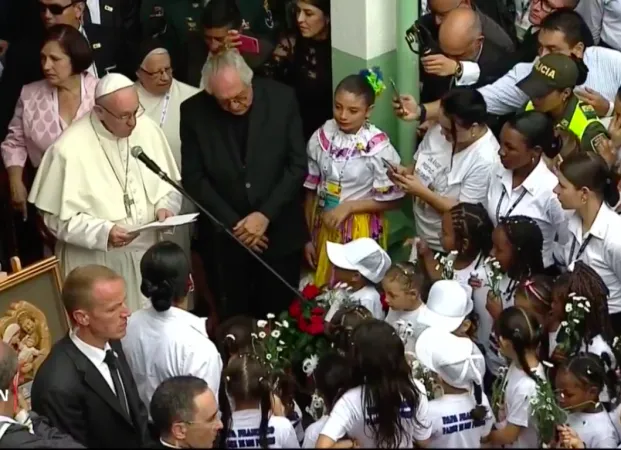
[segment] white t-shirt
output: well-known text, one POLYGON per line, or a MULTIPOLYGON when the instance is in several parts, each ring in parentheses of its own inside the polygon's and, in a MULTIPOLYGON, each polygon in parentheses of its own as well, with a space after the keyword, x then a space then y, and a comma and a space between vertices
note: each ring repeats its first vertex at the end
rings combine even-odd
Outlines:
MULTIPOLYGON (((419 327, 418 320, 418 316, 425 306, 423 303, 420 307, 412 311, 398 311, 390 308, 386 316, 385 321, 398 331, 397 322, 402 321, 407 324, 409 322, 412 326, 413 330, 415 330, 419 327)), ((415 349, 415 338, 418 334, 414 333, 414 335, 406 339, 404 343, 405 351, 414 353, 415 349)))
POLYGON ((615 410, 609 413, 609 418, 614 427, 615 427, 617 439, 621 442, 621 422, 620 418, 621 412, 621 404, 615 408, 615 410))
POLYGON ((366 286, 351 294, 351 300, 360 303, 360 305, 364 307, 370 311, 375 319, 384 320, 385 315, 382 306, 379 293, 375 287, 371 286, 366 286))
MULTIPOLYGON (((477 330, 477 342, 482 345, 485 350, 485 355, 486 367, 493 375, 497 375, 500 367, 506 365, 506 360, 499 350, 499 344, 498 339, 493 329, 494 321, 486 308, 487 300, 487 295, 490 289, 486 284, 489 282, 483 268, 483 275, 478 275, 480 280, 483 282, 483 286, 474 290, 473 295, 474 311, 478 315, 479 323, 477 330)), ((502 297, 503 309, 509 308, 514 305, 514 290, 509 289, 516 284, 509 277, 505 275, 499 283, 500 292, 502 297)))
POLYGON ((621 217, 604 203, 601 207, 588 233, 583 233, 581 217, 575 212, 568 215, 568 242, 563 246, 557 246, 555 254, 558 261, 568 267, 578 260, 582 261, 593 269, 600 276, 610 292, 608 302, 610 314, 621 312, 621 232, 621 217))
POLYGON ((467 294, 469 298, 472 298, 473 290, 469 284, 469 280, 475 272, 480 279, 485 279, 485 273, 484 266, 483 262, 485 258, 479 255, 466 267, 462 269, 454 269, 454 279, 465 289, 467 294))
MULTIPOLYGON (((517 439, 513 444, 505 446, 505 448, 538 448, 538 437, 536 426, 531 417, 530 399, 536 395, 536 382, 527 374, 523 370, 512 363, 508 370, 504 392, 505 404, 504 411, 506 415, 506 419, 502 422, 498 428, 503 428, 509 423, 517 426, 522 427, 521 431, 517 439)), ((540 363, 536 370, 537 375, 541 378, 545 380, 545 372, 543 367, 540 363)))
POLYGON ((548 168, 542 158, 531 173, 519 187, 513 188, 513 172, 504 168, 503 164, 498 162, 493 171, 486 203, 487 212, 493 224, 497 226, 500 219, 507 216, 523 215, 531 218, 536 221, 543 235, 543 258, 544 266, 548 267, 554 265, 553 252, 555 238, 558 232, 560 242, 567 242, 567 216, 553 190, 558 185, 558 179, 548 168))
POLYGON ((614 448, 619 444, 617 432, 611 420, 607 411, 602 411, 597 413, 572 413, 568 415, 567 423, 578 435, 585 444, 587 449, 610 448, 614 448))
MULTIPOLYGON (((478 140, 469 147, 452 156, 452 144, 442 136, 441 128, 439 124, 431 128, 424 137, 415 155, 415 172, 420 178, 421 182, 439 195, 463 202, 485 204, 488 190, 491 171, 494 165, 499 159, 498 153, 499 147, 498 142, 490 130, 478 140)), ((417 198, 414 202, 414 213, 417 236, 425 240, 434 251, 442 251, 439 236, 441 229, 441 215, 430 205, 417 198)))
POLYGON ((297 438, 300 443, 304 440, 304 430, 302 422, 302 417, 303 417, 301 409, 298 404, 294 400, 294 408, 292 414, 288 418, 295 430, 297 438))
POLYGON ((482 404, 488 411, 486 419, 476 422, 471 416, 471 411, 477 406, 473 395, 469 393, 462 394, 446 394, 429 402, 429 410, 428 417, 431 422, 431 438, 428 448, 479 448, 481 439, 490 433, 494 421, 493 414, 487 396, 483 393, 482 404))
POLYGON ((323 428, 329 417, 328 415, 325 415, 312 424, 306 429, 303 443, 302 448, 315 448, 316 443, 323 428))
MULTIPOLYGON (((261 448, 259 441, 259 428, 261 420, 261 411, 257 409, 237 411, 232 413, 231 429, 227 438, 227 448, 231 449, 250 448, 261 448)), ((299 443, 296 434, 290 421, 284 417, 274 416, 270 416, 268 423, 268 430, 267 435, 269 448, 299 448, 299 443)))
MULTIPOLYGON (((329 417, 320 434, 336 441, 340 440, 346 435, 355 440, 361 448, 377 448, 378 446, 372 434, 366 423, 367 420, 373 420, 373 412, 364 411, 363 387, 356 387, 346 392, 336 403, 329 417)), ((415 379, 414 383, 419 391, 419 403, 415 415, 408 406, 402 406, 401 412, 402 424, 408 437, 402 440, 397 447, 402 448, 412 448, 416 441, 423 441, 429 438, 431 434, 431 425, 428 418, 428 410, 429 404, 424 386, 415 379)))

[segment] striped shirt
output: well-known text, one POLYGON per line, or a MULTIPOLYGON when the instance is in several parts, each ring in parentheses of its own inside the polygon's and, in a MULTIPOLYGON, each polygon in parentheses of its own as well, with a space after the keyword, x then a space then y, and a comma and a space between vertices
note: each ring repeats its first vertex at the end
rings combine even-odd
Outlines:
MULTIPOLYGON (((618 90, 621 85, 621 52, 601 47, 588 47, 584 53, 584 62, 589 69, 586 83, 579 88, 587 87, 599 93, 611 103, 610 114, 618 90)), ((529 75, 534 63, 519 63, 505 75, 493 83, 478 89, 486 101, 488 113, 502 115, 513 113, 523 108, 529 100, 528 96, 516 86, 517 82, 529 75)))
POLYGON ((592 33, 595 43, 604 42, 617 50, 621 50, 621 2, 618 0, 590 0, 579 2, 576 11, 582 16, 592 33))

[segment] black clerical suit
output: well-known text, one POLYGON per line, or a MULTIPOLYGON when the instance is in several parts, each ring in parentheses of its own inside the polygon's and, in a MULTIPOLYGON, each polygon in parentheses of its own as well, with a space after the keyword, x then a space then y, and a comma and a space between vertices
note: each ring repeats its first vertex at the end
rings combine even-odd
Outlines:
POLYGON ((53 448, 65 449, 86 448, 77 442, 69 435, 61 432, 55 428, 50 426, 47 418, 39 415, 32 411, 29 414, 32 424, 32 432, 27 426, 16 423, 10 425, 0 439, 0 449, 23 448, 38 448, 55 449, 53 448))
MULTIPOLYGON (((296 287, 298 283, 303 247, 309 238, 303 211, 302 186, 307 170, 307 159, 298 104, 293 89, 272 80, 255 77, 253 84, 254 99, 250 110, 244 117, 234 116, 222 109, 214 98, 202 91, 181 104, 180 128, 183 184, 188 192, 230 229, 252 212, 261 211, 270 221, 266 234, 270 247, 260 256, 296 287)), ((221 319, 237 314, 249 314, 263 318, 268 311, 276 313, 287 308, 294 296, 274 276, 263 269, 236 243, 220 231, 213 240, 211 248, 203 250, 203 257, 215 256, 219 271, 220 297, 227 298, 219 311, 221 319)), ((205 216, 199 223, 199 236, 212 236, 211 227, 205 216)))
POLYGON ((78 348, 67 335, 53 346, 49 355, 40 367, 33 382, 31 394, 32 409, 47 417, 53 426, 70 435, 78 442, 88 447, 109 448, 136 448, 149 444, 150 440, 147 429, 148 416, 146 408, 140 399, 136 385, 119 342, 111 340, 110 345, 117 355, 117 365, 123 387, 115 391, 124 391, 129 414, 125 413, 121 398, 117 397, 99 370, 78 348))

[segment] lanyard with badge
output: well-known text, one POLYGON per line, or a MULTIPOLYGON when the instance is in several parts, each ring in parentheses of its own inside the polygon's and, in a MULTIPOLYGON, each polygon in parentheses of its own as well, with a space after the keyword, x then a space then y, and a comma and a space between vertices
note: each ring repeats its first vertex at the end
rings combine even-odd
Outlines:
POLYGON ((319 206, 323 208, 326 211, 330 211, 339 205, 342 189, 341 182, 348 162, 356 150, 355 147, 349 150, 346 156, 342 167, 338 174, 338 181, 332 181, 329 179, 330 173, 330 164, 331 166, 330 156, 334 141, 334 136, 328 149, 326 157, 328 161, 328 165, 324 166, 323 168, 325 180, 319 195, 319 206))
MULTIPOLYGON (((507 217, 511 215, 511 214, 519 204, 525 196, 527 192, 525 188, 523 191, 513 204, 509 209, 504 215, 503 217, 507 217)), ((502 193, 497 205, 496 212, 496 218, 497 224, 500 220, 500 209, 506 195, 505 190, 503 185, 502 193)))
POLYGON ((165 96, 160 120, 159 124, 160 128, 162 128, 164 124, 166 117, 171 95, 170 90, 172 89, 169 89, 165 96))
POLYGON ((575 248, 577 244, 577 239, 574 237, 572 245, 570 252, 570 255, 569 262, 572 263, 578 260, 582 255, 586 249, 593 235, 589 234, 589 235, 584 241, 578 250, 578 252, 574 259, 574 254, 575 248))

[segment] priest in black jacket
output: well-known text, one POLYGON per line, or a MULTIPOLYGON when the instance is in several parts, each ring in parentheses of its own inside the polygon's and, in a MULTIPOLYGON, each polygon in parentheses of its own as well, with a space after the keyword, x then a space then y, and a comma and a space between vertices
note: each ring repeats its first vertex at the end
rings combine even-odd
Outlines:
MULTIPOLYGON (((253 78, 252 71, 237 50, 228 50, 209 59, 204 74, 206 90, 188 99, 181 105, 180 126, 183 183, 186 190, 259 255, 289 283, 298 286, 303 247, 309 238, 303 211, 302 186, 307 170, 307 159, 299 110, 294 91, 287 86, 268 79, 253 78)), ((269 312, 277 313, 288 307, 294 295, 283 283, 253 260, 236 242, 220 232, 214 240, 215 254, 219 268, 220 295, 227 300, 219 312, 221 318, 239 314, 249 314, 259 318, 269 312)), ((202 217, 198 233, 210 233, 206 217, 202 217)))

